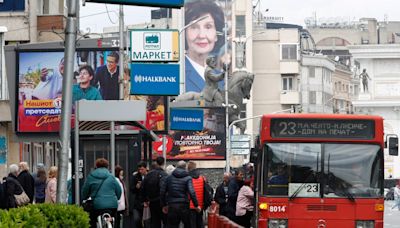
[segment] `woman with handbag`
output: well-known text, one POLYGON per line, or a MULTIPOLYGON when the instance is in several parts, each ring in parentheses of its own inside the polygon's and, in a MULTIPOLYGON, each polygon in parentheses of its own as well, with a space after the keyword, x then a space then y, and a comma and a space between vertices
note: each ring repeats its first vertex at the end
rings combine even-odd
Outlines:
POLYGON ((17 178, 19 169, 18 165, 12 163, 9 167, 9 174, 7 178, 6 179, 6 183, 7 203, 7 209, 19 207, 17 206, 15 195, 20 195, 23 193, 23 189, 19 182, 17 178))
POLYGON ((53 166, 49 168, 48 179, 46 188, 45 193, 45 203, 56 203, 57 182, 57 178, 58 170, 57 166, 53 166))
POLYGON ((108 169, 109 163, 106 159, 102 158, 98 158, 95 163, 96 169, 91 172, 88 176, 83 186, 82 191, 82 198, 85 199, 91 198, 92 204, 93 202, 93 207, 90 212, 90 223, 91 227, 96 227, 96 218, 100 215, 106 213, 110 214, 114 218, 116 218, 117 211, 118 205, 118 200, 121 196, 122 190, 114 176, 110 172, 108 169))

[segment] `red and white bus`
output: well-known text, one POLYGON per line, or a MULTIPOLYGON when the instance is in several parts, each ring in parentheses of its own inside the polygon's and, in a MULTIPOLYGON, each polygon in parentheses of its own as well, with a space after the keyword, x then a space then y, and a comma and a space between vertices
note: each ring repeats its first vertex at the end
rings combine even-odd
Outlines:
MULTIPOLYGON (((257 149, 252 151, 252 160, 256 166, 256 179, 255 196, 256 200, 255 215, 255 220, 258 227, 281 228, 287 227, 296 228, 383 228, 384 198, 383 194, 384 170, 384 130, 382 117, 361 115, 313 114, 271 114, 262 116, 260 124, 260 134, 257 140, 257 149)), ((397 145, 391 145, 392 149, 397 149, 397 145)))

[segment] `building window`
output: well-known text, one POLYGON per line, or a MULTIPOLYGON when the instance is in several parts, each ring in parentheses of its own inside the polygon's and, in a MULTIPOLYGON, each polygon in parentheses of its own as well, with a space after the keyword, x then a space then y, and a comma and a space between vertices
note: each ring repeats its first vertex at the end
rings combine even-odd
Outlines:
POLYGON ((243 15, 237 15, 236 18, 236 37, 246 37, 246 25, 245 16, 243 15))
POLYGON ((309 67, 309 78, 315 78, 315 67, 309 67))
POLYGON ((294 77, 293 75, 287 76, 289 75, 283 75, 282 78, 282 90, 285 91, 289 91, 294 90, 294 77))
POLYGON ((281 60, 297 60, 297 44, 282 44, 281 47, 281 60))
POLYGON ((316 104, 316 91, 309 91, 309 104, 316 104))

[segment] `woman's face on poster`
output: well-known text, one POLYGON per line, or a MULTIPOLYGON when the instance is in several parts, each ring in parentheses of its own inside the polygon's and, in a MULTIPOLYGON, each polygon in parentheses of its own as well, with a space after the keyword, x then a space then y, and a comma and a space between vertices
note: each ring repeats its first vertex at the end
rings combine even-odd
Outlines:
MULTIPOLYGON (((203 54, 209 54, 213 50, 218 38, 217 37, 217 33, 214 18, 209 14, 205 14, 209 16, 208 17, 190 26, 186 30, 186 37, 188 48, 188 53, 203 54)), ((205 16, 204 14, 200 17, 205 16)))

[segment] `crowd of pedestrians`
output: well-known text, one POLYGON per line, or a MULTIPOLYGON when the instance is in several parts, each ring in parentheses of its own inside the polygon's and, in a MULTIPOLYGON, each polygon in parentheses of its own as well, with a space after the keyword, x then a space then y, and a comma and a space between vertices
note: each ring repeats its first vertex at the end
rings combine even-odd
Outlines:
POLYGON ((48 177, 45 168, 43 164, 38 163, 36 173, 31 174, 27 162, 21 162, 18 164, 11 164, 8 169, 8 176, 2 179, 0 187, 0 208, 5 209, 15 208, 23 205, 35 203, 37 204, 46 202, 47 203, 55 203, 57 183, 57 166, 50 167, 48 177), (27 202, 22 202, 18 200, 20 195, 25 195, 28 197, 27 202))
MULTIPOLYGON (((96 227, 96 217, 106 212, 115 217, 115 227, 120 227, 122 219, 126 220, 123 224, 129 224, 129 227, 145 228, 150 227, 179 227, 181 223, 186 227, 201 228, 205 226, 203 220, 204 214, 209 207, 216 205, 220 214, 245 227, 250 227, 250 222, 253 210, 253 172, 250 166, 237 170, 233 176, 229 173, 224 173, 222 182, 216 187, 215 195, 206 178, 202 175, 195 162, 180 161, 163 169, 165 161, 164 157, 158 157, 151 165, 150 171, 145 162, 138 162, 136 171, 129 175, 129 188, 127 188, 124 178, 127 174, 120 165, 115 167, 115 176, 112 175, 109 169, 109 162, 103 158, 96 159, 95 169, 88 175, 82 188, 82 199, 92 199, 93 207, 90 213, 91 227, 96 227)), ((55 203, 57 188, 57 166, 50 167, 47 174, 43 164, 38 164, 35 173, 31 174, 27 163, 22 161, 19 165, 13 164, 9 166, 9 173, 1 183, 0 194, 1 198, 0 205, 3 209, 15 208, 19 206, 16 199, 18 195, 25 194, 29 197, 29 203, 55 203)))

